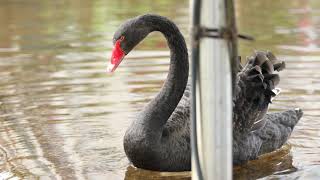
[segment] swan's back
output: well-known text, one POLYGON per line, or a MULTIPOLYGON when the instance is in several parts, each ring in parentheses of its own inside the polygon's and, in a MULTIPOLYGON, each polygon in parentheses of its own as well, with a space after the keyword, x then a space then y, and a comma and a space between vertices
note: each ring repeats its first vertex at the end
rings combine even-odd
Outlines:
POLYGON ((275 87, 279 82, 279 75, 273 71, 282 71, 285 67, 284 62, 278 60, 272 53, 268 52, 267 53, 257 51, 251 58, 250 56, 247 64, 238 75, 238 83, 237 81, 238 92, 234 98, 233 131, 233 164, 241 164, 249 160, 255 159, 262 154, 271 152, 281 147, 285 143, 286 143, 295 126, 301 118, 303 113, 300 109, 290 110, 274 113, 267 113, 268 107, 272 99, 277 93, 275 93, 275 87))

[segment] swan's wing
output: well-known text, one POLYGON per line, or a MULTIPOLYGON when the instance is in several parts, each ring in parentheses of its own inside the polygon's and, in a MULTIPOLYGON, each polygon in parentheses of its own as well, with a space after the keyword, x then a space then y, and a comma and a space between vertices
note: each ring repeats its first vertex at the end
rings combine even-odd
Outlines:
MULTIPOLYGON (((266 113, 267 115, 268 108, 266 108, 262 110, 259 114, 257 119, 253 124, 251 128, 251 131, 255 131, 260 129, 265 126, 267 119, 268 118, 265 118, 266 113)), ((280 88, 276 88, 272 90, 274 92, 275 96, 271 97, 271 103, 275 97, 276 96, 280 94, 281 90, 280 88)))
POLYGON ((294 110, 290 110, 282 112, 272 113, 268 114, 264 117, 266 124, 261 128, 254 132, 249 133, 247 136, 234 136, 233 145, 233 164, 241 164, 249 160, 256 159, 259 155, 271 152, 279 148, 286 143, 293 129, 300 119, 304 113, 299 109, 294 110))
POLYGON ((295 126, 298 122, 302 116, 303 114, 302 110, 297 108, 298 109, 293 110, 289 110, 282 112, 267 114, 266 118, 267 120, 265 127, 253 133, 257 136, 262 140, 262 144, 259 151, 259 155, 262 154, 271 152, 281 147, 288 139, 295 126))
POLYGON ((163 132, 163 134, 167 135, 171 137, 188 137, 190 140, 190 103, 191 89, 191 85, 188 83, 183 96, 177 106, 173 113, 171 115, 164 127, 163 132))
POLYGON ((264 119, 268 109, 269 104, 273 98, 280 92, 274 88, 279 83, 280 77, 274 72, 284 69, 285 65, 284 62, 278 61, 273 54, 269 52, 256 51, 253 56, 249 57, 247 63, 242 70, 238 73, 236 86, 237 90, 236 94, 233 98, 234 106, 233 123, 234 131, 238 131, 244 134, 257 130, 263 127, 266 123, 264 119))
POLYGON ((256 122, 255 120, 251 127, 250 131, 253 132, 262 128, 265 126, 267 119, 266 120, 265 116, 268 110, 268 108, 266 108, 260 112, 258 116, 258 118, 256 118, 256 122))

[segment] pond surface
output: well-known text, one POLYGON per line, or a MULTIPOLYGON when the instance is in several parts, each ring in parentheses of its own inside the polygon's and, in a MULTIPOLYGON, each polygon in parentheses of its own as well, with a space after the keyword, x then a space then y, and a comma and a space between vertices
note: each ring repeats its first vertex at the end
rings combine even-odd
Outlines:
MULTIPOLYGON (((112 75, 105 73, 112 46, 112 37, 119 24, 128 18, 144 13, 151 12, 166 16, 175 21, 188 38, 189 16, 189 0, 180 1, 164 0, 156 1, 134 0, 99 0, 85 1, 68 0, 59 2, 51 1, 23 0, 0 0, 0 6, 0 179, 117 179, 160 179, 186 179, 190 176, 188 172, 168 174, 138 170, 130 166, 122 148, 122 139, 126 129, 135 115, 158 91, 167 73, 169 52, 163 37, 158 33, 154 33, 138 46, 112 75)), ((256 42, 240 42, 240 54, 244 57, 249 56, 255 49, 270 50, 287 62, 287 69, 281 73, 281 83, 282 93, 271 106, 273 111, 297 107, 303 108, 305 114, 293 133, 288 145, 271 155, 264 156, 241 167, 236 167, 234 176, 239 179, 248 177, 269 179, 314 176, 319 171, 320 161, 320 53, 320 0, 283 0, 270 2, 262 0, 237 0, 237 13, 240 32, 252 35, 256 38, 256 42)))

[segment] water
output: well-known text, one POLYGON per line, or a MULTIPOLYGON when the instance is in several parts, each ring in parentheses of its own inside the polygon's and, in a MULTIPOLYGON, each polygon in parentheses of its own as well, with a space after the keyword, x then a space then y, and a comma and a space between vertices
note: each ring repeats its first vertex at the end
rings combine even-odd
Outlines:
MULTIPOLYGON (((0 178, 23 179, 138 179, 187 179, 191 176, 188 172, 176 173, 158 173, 136 169, 129 166, 122 147, 123 135, 132 118, 155 94, 159 90, 168 70, 168 53, 165 41, 159 33, 154 33, 133 51, 112 76, 107 74, 106 69, 112 46, 111 38, 118 25, 126 19, 147 12, 154 12, 168 17, 176 22, 184 34, 188 38, 189 13, 188 0, 178 1, 163 0, 146 2, 142 0, 120 1, 104 0, 83 1, 68 0, 59 2, 49 1, 38 1, 0 0, 0 155, 0 178)), ((271 106, 273 111, 297 107, 303 108, 305 114, 293 133, 288 145, 271 155, 267 155, 242 167, 235 167, 235 177, 245 178, 249 175, 253 178, 292 178, 315 174, 320 164, 320 110, 320 73, 318 69, 320 65, 319 33, 320 3, 316 0, 285 0, 268 2, 261 0, 239 0, 237 6, 240 31, 257 37, 255 42, 240 42, 240 53, 243 57, 250 55, 254 49, 268 49, 287 61, 287 69, 281 73, 281 83, 282 93, 271 106)))

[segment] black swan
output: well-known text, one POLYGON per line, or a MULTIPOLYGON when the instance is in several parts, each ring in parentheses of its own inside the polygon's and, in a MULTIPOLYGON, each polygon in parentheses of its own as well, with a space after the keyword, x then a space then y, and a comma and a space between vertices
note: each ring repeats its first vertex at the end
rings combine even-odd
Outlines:
MULTIPOLYGON (((134 166, 145 169, 161 171, 186 171, 191 169, 190 128, 190 86, 188 83, 188 72, 189 68, 187 47, 183 36, 175 24, 163 16, 147 14, 133 18, 121 25, 114 35, 113 39, 114 47, 112 53, 111 61, 108 67, 108 72, 113 72, 118 66, 126 55, 141 41, 150 33, 154 31, 159 31, 166 37, 170 51, 170 64, 168 76, 161 89, 154 99, 149 102, 133 121, 126 133, 124 137, 124 149, 127 156, 134 166)), ((249 60, 246 66, 238 73, 237 84, 238 92, 234 97, 234 110, 233 127, 234 131, 233 164, 240 164, 249 160, 257 158, 258 155, 272 151, 282 146, 288 138, 293 128, 302 115, 302 110, 291 110, 278 113, 266 114, 271 98, 275 96, 274 87, 279 81, 279 75, 273 74, 274 70, 282 70, 284 67, 284 63, 279 61, 270 53, 256 52, 249 60)))

